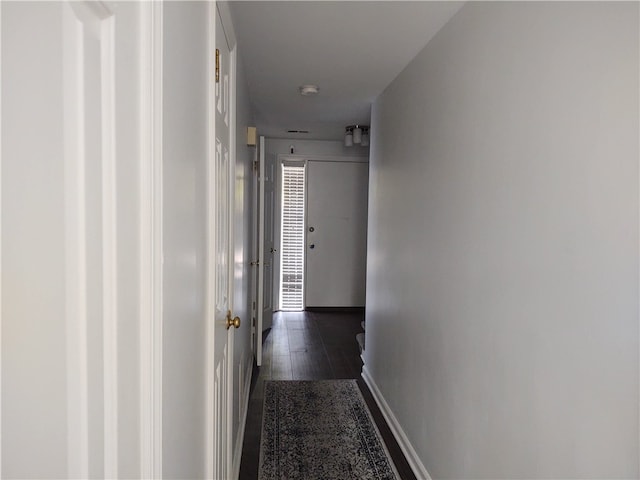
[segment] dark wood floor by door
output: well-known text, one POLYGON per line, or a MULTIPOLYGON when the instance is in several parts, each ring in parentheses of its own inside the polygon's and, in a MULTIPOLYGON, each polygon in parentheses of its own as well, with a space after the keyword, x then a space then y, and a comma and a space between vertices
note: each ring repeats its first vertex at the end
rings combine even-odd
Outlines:
POLYGON ((361 330, 361 323, 364 319, 364 313, 357 312, 279 312, 274 315, 273 325, 263 344, 263 365, 259 368, 254 368, 240 470, 239 480, 257 480, 265 380, 288 380, 357 379, 361 390, 402 479, 416 480, 412 472, 366 385, 361 377, 362 362, 355 337, 361 330))

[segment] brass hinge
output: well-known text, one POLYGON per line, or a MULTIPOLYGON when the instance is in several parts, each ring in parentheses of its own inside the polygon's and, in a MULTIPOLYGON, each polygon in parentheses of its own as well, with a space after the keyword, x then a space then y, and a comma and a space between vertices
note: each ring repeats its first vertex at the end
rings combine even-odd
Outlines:
POLYGON ((215 54, 215 82, 219 84, 220 76, 220 53, 219 49, 216 49, 215 54))

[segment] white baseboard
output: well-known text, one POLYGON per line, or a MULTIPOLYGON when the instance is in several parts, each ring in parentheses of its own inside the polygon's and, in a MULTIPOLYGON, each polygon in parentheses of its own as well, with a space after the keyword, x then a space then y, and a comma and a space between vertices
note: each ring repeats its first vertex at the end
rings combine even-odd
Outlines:
POLYGON ((410 442, 370 374, 365 365, 362 370, 362 376, 369 388, 386 421, 412 470, 417 479, 422 480, 432 480, 432 479, 410 442))
POLYGON ((246 371, 243 390, 244 398, 240 399, 241 405, 240 422, 238 434, 235 446, 234 447, 232 473, 232 479, 238 479, 240 467, 242 451, 247 417, 253 368, 253 354, 250 354, 246 362, 246 371))

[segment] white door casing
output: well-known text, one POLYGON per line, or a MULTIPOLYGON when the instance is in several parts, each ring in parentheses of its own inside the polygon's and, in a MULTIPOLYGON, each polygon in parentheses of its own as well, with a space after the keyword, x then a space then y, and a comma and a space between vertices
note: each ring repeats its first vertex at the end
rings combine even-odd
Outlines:
POLYGON ((276 172, 275 159, 273 155, 267 155, 265 151, 265 138, 261 135, 259 149, 259 175, 258 180, 259 184, 258 203, 258 271, 257 310, 256 345, 255 349, 257 365, 262 366, 262 348, 263 332, 272 327, 273 305, 273 262, 275 250, 274 241, 275 178, 276 172))
POLYGON ((139 193, 140 209, 139 267, 140 275, 139 333, 140 337, 139 360, 140 396, 139 401, 140 423, 140 477, 148 480, 162 478, 162 455, 163 433, 162 425, 163 391, 162 363, 163 359, 163 203, 163 83, 163 5, 161 1, 141 3, 141 50, 140 57, 141 63, 140 90, 143 94, 140 99, 141 104, 140 187, 139 193))
POLYGON ((263 331, 271 329, 274 309, 274 300, 278 294, 274 290, 274 283, 275 263, 279 253, 277 250, 275 242, 275 227, 274 218, 276 214, 276 184, 278 171, 277 167, 276 156, 265 151, 265 163, 264 189, 265 199, 264 203, 265 207, 264 216, 264 290, 262 327, 263 331))
MULTIPOLYGON (((260 191, 259 186, 259 172, 260 144, 258 143, 256 150, 253 167, 252 188, 253 195, 252 202, 252 212, 251 223, 253 227, 252 232, 251 253, 250 257, 251 275, 251 347, 254 358, 258 361, 258 346, 260 343, 260 361, 262 356, 261 343, 257 339, 258 312, 257 308, 258 302, 258 281, 259 271, 258 267, 259 249, 259 195, 260 191)), ((256 364, 260 367, 261 362, 256 364)))

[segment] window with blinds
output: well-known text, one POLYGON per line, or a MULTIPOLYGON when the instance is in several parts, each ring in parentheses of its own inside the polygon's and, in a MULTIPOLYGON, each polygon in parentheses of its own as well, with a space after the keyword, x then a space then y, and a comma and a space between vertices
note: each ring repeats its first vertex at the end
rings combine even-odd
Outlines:
POLYGON ((304 285, 304 258, 305 248, 304 244, 305 206, 305 165, 290 165, 282 164, 281 250, 280 308, 285 311, 301 311, 304 307, 303 301, 304 285))

